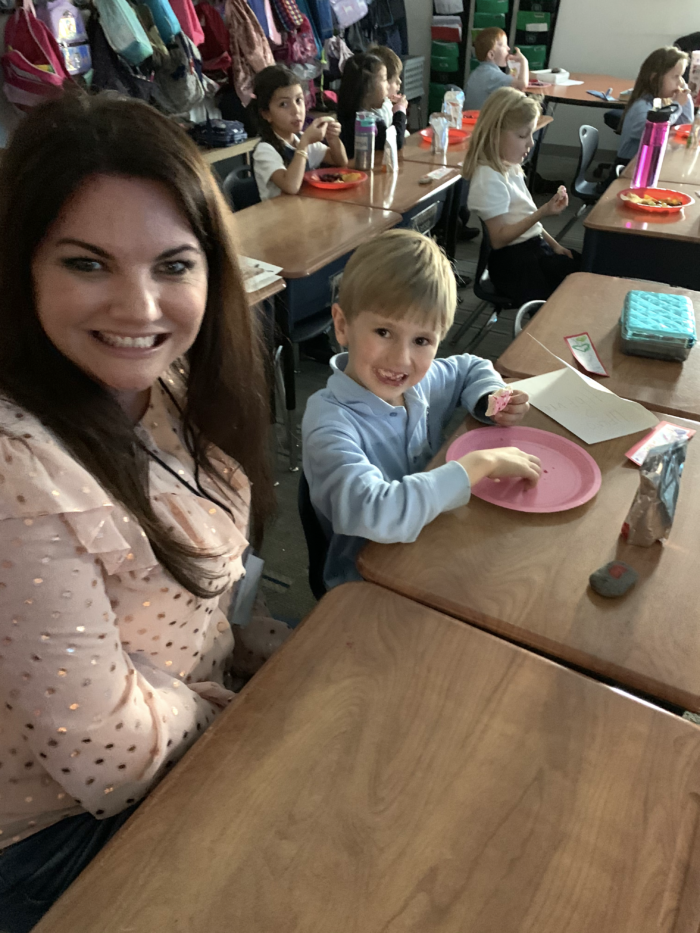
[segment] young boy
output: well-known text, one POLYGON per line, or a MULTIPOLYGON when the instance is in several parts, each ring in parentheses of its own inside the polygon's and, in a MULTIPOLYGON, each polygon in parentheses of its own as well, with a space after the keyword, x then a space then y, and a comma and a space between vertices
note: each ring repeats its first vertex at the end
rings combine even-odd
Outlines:
MULTIPOLYGON (((391 231, 361 246, 346 265, 337 302, 332 308, 336 338, 348 351, 333 358, 327 387, 310 397, 303 420, 303 469, 310 488, 310 498, 330 546, 323 574, 326 588, 361 578, 355 566, 355 557, 366 539, 386 543, 415 541, 422 528, 440 513, 468 503, 472 485, 485 477, 520 476, 533 483, 540 478, 539 460, 513 447, 477 451, 428 472, 421 472, 442 444, 442 431, 456 408, 461 405, 486 423, 487 396, 505 385, 488 361, 466 354, 435 360, 438 345, 452 324, 456 302, 455 279, 448 260, 431 239, 410 230, 391 231)), ((529 408, 526 393, 515 391, 507 407, 492 420, 500 426, 518 423, 529 408)))
POLYGON ((374 45, 367 50, 368 54, 376 55, 387 68, 388 96, 384 101, 382 107, 373 111, 388 127, 392 125, 394 113, 400 110, 407 114, 408 100, 401 92, 401 76, 403 68, 403 64, 399 56, 390 48, 378 45, 374 45))
POLYGON ((529 64, 527 59, 517 47, 511 55, 506 33, 498 27, 489 27, 480 31, 474 42, 474 53, 480 64, 469 76, 465 90, 465 110, 480 110, 490 94, 499 87, 510 86, 523 91, 527 89, 529 80, 529 64), (501 69, 505 68, 509 60, 520 63, 520 70, 517 77, 504 73, 501 69))

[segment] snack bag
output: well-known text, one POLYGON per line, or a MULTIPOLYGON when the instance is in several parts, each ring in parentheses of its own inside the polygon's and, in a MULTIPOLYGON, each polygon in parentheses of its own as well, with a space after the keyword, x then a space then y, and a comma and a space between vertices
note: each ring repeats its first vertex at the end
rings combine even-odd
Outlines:
POLYGON ((657 540, 662 542, 668 538, 673 522, 687 448, 688 439, 684 438, 650 449, 640 469, 640 484, 622 529, 622 535, 629 544, 650 548, 657 540))
POLYGON ((451 89, 445 92, 443 102, 442 111, 447 117, 449 121, 449 125, 457 129, 462 129, 462 124, 465 95, 461 89, 451 89))
POLYGON ((448 148, 449 136, 449 121, 445 114, 441 113, 432 113, 429 122, 433 130, 432 143, 432 152, 436 154, 446 154, 448 148))
POLYGON ((386 131, 382 169, 385 172, 391 172, 395 173, 399 171, 396 127, 390 126, 386 131))

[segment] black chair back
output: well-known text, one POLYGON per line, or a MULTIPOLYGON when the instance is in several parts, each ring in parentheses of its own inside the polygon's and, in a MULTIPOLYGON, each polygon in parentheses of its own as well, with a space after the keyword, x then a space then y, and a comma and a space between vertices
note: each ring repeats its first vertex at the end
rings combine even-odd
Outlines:
POLYGON ((598 130, 594 127, 587 125, 582 125, 579 129, 580 149, 578 165, 573 186, 573 193, 585 203, 591 204, 597 201, 601 193, 600 184, 587 181, 585 176, 597 152, 599 135, 598 130))
POLYGON ((308 482, 302 470, 300 477, 298 492, 298 509, 306 542, 309 560, 308 578, 310 588, 314 596, 318 601, 326 593, 326 589, 323 578, 323 574, 328 551, 328 541, 311 502, 308 482))
POLYGON ((498 293, 493 284, 488 274, 488 262, 492 247, 488 230, 486 223, 481 218, 482 238, 473 288, 475 295, 481 300, 495 305, 497 309, 512 306, 512 300, 498 293))
POLYGON ((261 201, 252 167, 247 164, 231 171, 222 182, 222 189, 229 204, 234 211, 242 210, 261 201))

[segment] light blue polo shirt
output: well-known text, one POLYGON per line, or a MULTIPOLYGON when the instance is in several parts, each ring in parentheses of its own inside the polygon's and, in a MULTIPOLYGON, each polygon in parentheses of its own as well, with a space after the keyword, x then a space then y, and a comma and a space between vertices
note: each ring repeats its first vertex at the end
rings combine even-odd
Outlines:
POLYGON ((465 91, 465 110, 480 110, 491 93, 501 87, 512 85, 513 77, 505 73, 494 63, 490 61, 484 61, 473 71, 468 79, 465 91))

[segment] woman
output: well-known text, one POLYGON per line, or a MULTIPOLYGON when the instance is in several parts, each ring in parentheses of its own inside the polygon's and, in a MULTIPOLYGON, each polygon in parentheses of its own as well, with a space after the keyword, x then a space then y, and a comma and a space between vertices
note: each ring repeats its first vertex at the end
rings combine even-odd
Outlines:
POLYGON ((250 522, 257 538, 272 507, 272 489, 266 454, 268 414, 262 350, 225 225, 222 197, 196 148, 175 124, 139 102, 70 96, 38 108, 22 122, 2 160, 0 179, 0 591, 0 931, 27 931, 234 695, 223 685, 234 644, 224 610, 241 573, 250 522))

